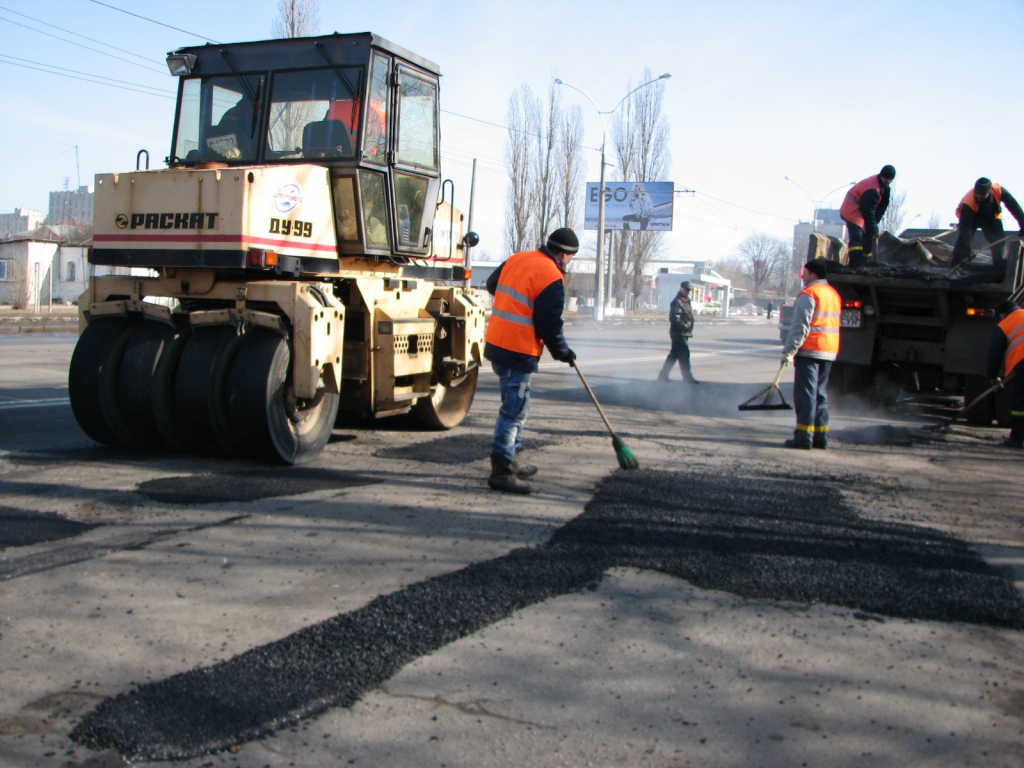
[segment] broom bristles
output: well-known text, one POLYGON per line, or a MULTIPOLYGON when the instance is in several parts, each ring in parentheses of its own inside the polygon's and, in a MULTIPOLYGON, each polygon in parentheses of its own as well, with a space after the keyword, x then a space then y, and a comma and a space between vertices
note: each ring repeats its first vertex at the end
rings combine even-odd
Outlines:
POLYGON ((616 452, 616 456, 619 464, 622 469, 639 469, 639 463, 635 455, 632 451, 618 436, 613 436, 613 446, 616 452))

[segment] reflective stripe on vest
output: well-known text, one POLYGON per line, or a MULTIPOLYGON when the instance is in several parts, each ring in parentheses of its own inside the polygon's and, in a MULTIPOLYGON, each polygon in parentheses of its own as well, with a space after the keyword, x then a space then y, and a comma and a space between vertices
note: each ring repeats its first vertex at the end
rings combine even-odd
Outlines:
POLYGON ((810 296, 815 302, 815 307, 811 320, 810 331, 800 350, 824 352, 834 354, 839 352, 840 317, 841 313, 841 300, 834 288, 822 281, 810 284, 801 292, 810 296))
POLYGON ((543 350, 543 343, 537 336, 534 326, 534 302, 543 291, 555 282, 563 280, 562 272, 552 258, 538 250, 517 253, 511 256, 502 267, 495 293, 493 308, 486 335, 486 342, 513 352, 539 357, 543 350))
POLYGON ((864 193, 871 189, 878 191, 881 198, 882 186, 877 175, 860 181, 848 191, 840 208, 840 214, 842 218, 860 227, 866 227, 866 222, 860 207, 861 201, 864 193))
POLYGON ((1007 337, 1007 349, 1005 355, 1005 373, 1009 374, 1024 358, 1024 310, 1018 309, 1011 313, 999 323, 999 327, 1007 337))
MULTIPOLYGON (((964 197, 958 205, 956 211, 956 215, 959 220, 963 206, 966 205, 976 213, 979 211, 979 205, 975 199, 973 187, 964 197)), ((1000 184, 992 183, 992 193, 995 198, 997 205, 997 210, 995 218, 999 219, 1003 218, 1000 205, 1002 200, 1003 191, 1000 184)))

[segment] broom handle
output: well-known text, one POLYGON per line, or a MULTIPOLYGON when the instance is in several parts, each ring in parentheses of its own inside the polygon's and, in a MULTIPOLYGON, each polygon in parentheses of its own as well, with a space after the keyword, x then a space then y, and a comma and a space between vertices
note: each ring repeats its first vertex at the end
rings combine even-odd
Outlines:
POLYGON ((580 379, 608 430, 614 439, 615 434, 605 414, 594 393, 588 383, 579 365, 577 360, 573 366, 578 374, 580 379))

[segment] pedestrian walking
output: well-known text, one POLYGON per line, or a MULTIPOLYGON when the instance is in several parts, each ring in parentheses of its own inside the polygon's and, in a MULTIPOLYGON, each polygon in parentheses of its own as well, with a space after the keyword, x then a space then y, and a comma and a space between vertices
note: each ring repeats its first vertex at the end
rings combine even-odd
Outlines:
POLYGON ((490 361, 500 383, 501 404, 496 422, 491 449, 491 474, 487 482, 493 490, 524 494, 530 493, 533 487, 522 481, 537 473, 537 467, 516 462, 516 453, 523 448, 522 435, 529 409, 531 375, 537 371, 539 359, 546 345, 554 359, 574 365, 575 355, 564 339, 562 314, 565 301, 564 284, 565 269, 579 248, 578 238, 571 228, 561 228, 552 233, 545 244, 536 250, 517 253, 509 257, 487 280, 487 289, 495 298, 487 331, 484 357, 490 361))
POLYGON ((797 423, 793 439, 785 440, 784 447, 798 449, 827 448, 829 421, 827 386, 832 364, 839 352, 841 301, 837 292, 825 281, 826 263, 823 259, 810 260, 801 268, 800 277, 804 287, 794 302, 792 313, 792 323, 783 350, 782 365, 794 364, 794 401, 797 423))
POLYGON ((769 300, 767 306, 767 320, 771 321, 774 308, 773 300, 769 300))
POLYGON ((851 188, 845 197, 840 209, 840 215, 848 228, 849 266, 856 267, 872 264, 878 233, 878 226, 888 207, 890 199, 890 185, 897 173, 892 165, 885 165, 878 175, 872 176, 859 182, 851 188))
POLYGON ((683 281, 675 297, 671 303, 669 312, 671 349, 658 376, 658 381, 669 382, 669 374, 674 364, 678 362, 683 382, 689 384, 700 384, 692 375, 688 340, 693 336, 694 316, 690 299, 691 285, 688 281, 683 281))

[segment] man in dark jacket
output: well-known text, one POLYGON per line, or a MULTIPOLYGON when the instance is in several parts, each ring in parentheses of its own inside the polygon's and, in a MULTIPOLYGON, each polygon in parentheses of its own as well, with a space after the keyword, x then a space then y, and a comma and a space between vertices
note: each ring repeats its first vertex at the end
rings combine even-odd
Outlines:
POLYGON ((491 474, 487 482, 493 490, 529 494, 533 488, 522 480, 536 474, 537 466, 518 464, 515 455, 523 447, 522 433, 528 413, 531 374, 537 371, 540 356, 545 345, 554 359, 574 366, 575 356, 563 336, 564 271, 579 247, 578 238, 571 229, 563 228, 551 233, 545 246, 535 250, 513 254, 487 279, 487 289, 495 298, 487 331, 484 357, 489 360, 500 381, 501 405, 495 427, 491 455, 491 474))
POLYGON ((1013 300, 1006 299, 996 309, 997 326, 993 329, 988 357, 988 377, 993 380, 1003 371, 1004 378, 1017 371, 1011 383, 1011 403, 1010 434, 1004 443, 1007 447, 1024 448, 1024 369, 1020 364, 1024 359, 1024 311, 1019 308, 1013 300))
POLYGON ((849 266, 856 267, 872 264, 878 233, 878 227, 888 207, 890 200, 890 185, 897 173, 892 165, 885 165, 877 175, 869 177, 856 184, 848 191, 840 208, 840 215, 847 227, 849 248, 849 266))
POLYGON ((691 285, 687 280, 680 284, 679 291, 671 303, 669 312, 671 349, 658 376, 659 381, 665 382, 669 381, 669 373, 674 363, 678 362, 684 383, 693 384, 700 384, 692 375, 690 363, 690 352, 688 346, 688 339, 693 336, 694 318, 690 297, 691 285))
POLYGON ((958 236, 954 248, 950 266, 955 267, 974 257, 972 244, 975 231, 980 228, 987 242, 996 244, 991 246, 993 269, 1005 269, 1005 235, 1002 219, 1002 203, 1007 208, 1017 221, 1019 229, 1024 230, 1024 211, 1008 190, 986 178, 982 177, 977 180, 972 190, 966 194, 957 208, 958 226, 958 236))

